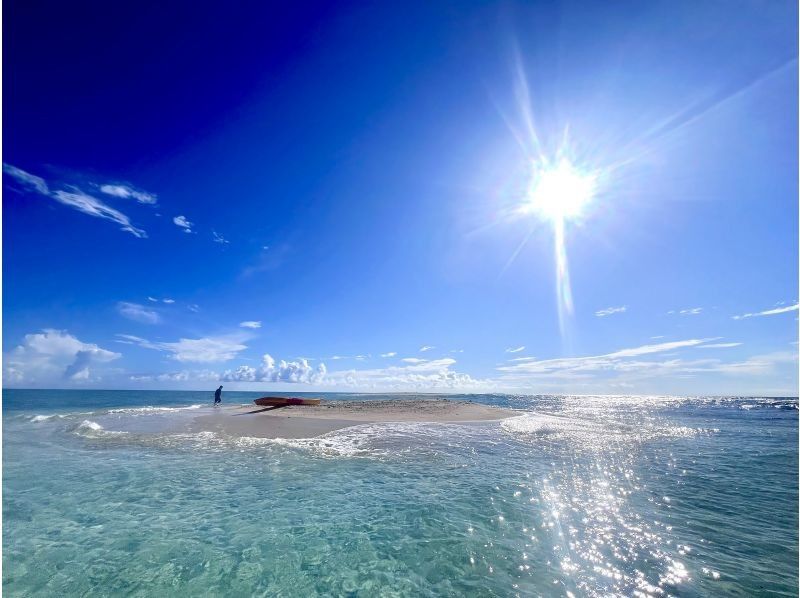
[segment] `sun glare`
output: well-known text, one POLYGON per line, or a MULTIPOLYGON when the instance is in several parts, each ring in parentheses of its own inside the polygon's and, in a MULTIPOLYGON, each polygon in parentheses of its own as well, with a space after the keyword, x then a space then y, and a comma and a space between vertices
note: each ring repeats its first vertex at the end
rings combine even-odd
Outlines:
POLYGON ((580 215, 586 204, 590 202, 596 191, 596 174, 581 171, 563 157, 557 164, 535 164, 533 170, 530 186, 523 207, 523 211, 536 213, 554 222, 572 219, 580 215))

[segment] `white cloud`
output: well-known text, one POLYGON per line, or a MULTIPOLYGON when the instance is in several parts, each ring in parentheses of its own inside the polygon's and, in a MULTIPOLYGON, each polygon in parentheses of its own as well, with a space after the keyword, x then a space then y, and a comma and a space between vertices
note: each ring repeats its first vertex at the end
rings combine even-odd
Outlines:
POLYGON ((743 345, 741 342, 728 342, 726 343, 714 343, 701 345, 697 348, 705 349, 722 348, 730 348, 743 345))
POLYGON ((117 305, 118 312, 123 316, 129 319, 140 322, 150 324, 155 324, 160 323, 161 319, 158 313, 139 304, 127 302, 119 302, 117 305))
POLYGON ((435 348, 434 346, 430 346, 426 345, 421 347, 420 347, 419 351, 421 352, 425 352, 431 350, 435 348))
POLYGON ((386 358, 395 357, 397 354, 397 352, 389 352, 381 354, 381 357, 386 358))
POLYGON ((150 296, 147 297, 148 301, 154 302, 158 302, 158 299, 150 296))
POLYGON ((175 300, 170 298, 166 298, 162 299, 163 303, 168 304, 174 304, 175 302, 175 300))
POLYGON ((753 313, 749 313, 733 316, 732 319, 737 320, 745 319, 753 317, 759 317, 780 314, 798 310, 800 304, 794 303, 796 304, 753 313))
POLYGON ((193 233, 192 229, 193 223, 187 220, 185 216, 180 215, 173 218, 173 223, 177 226, 183 229, 184 232, 189 233, 193 233))
POLYGON ((158 374, 140 374, 130 375, 128 379, 133 382, 176 382, 199 381, 205 382, 212 381, 220 381, 220 373, 209 370, 183 370, 176 372, 169 372, 158 374))
POLYGON ((122 230, 130 233, 139 238, 146 238, 147 234, 144 230, 134 227, 127 216, 115 209, 105 204, 92 196, 86 194, 76 188, 71 188, 71 191, 60 190, 53 192, 50 196, 59 202, 75 209, 88 215, 112 221, 121 225, 122 230))
POLYGON ((402 361, 407 363, 416 364, 423 363, 427 361, 427 360, 419 358, 411 357, 407 357, 409 358, 403 358, 402 361))
POLYGON ((367 390, 389 389, 396 390, 469 390, 482 389, 491 387, 490 382, 473 378, 467 374, 457 372, 450 368, 456 363, 451 357, 403 366, 394 366, 386 368, 329 372, 324 383, 334 386, 359 388, 367 390))
POLYGON ((230 242, 221 235, 216 232, 217 231, 212 231, 212 233, 213 241, 217 243, 224 244, 229 244, 230 242))
POLYGON ((510 374, 547 374, 571 372, 581 372, 601 370, 611 370, 625 368, 624 360, 643 355, 665 352, 677 349, 696 346, 705 343, 709 339, 691 339, 643 346, 629 349, 624 349, 603 355, 542 360, 527 360, 514 365, 502 366, 497 370, 510 374))
POLYGON ((200 311, 200 309, 199 305, 195 304, 189 304, 187 307, 189 310, 196 313, 200 311))
POLYGON ((520 347, 512 348, 506 348, 505 351, 507 353, 517 353, 523 351, 525 348, 525 346, 518 346, 520 347))
POLYGON ((40 177, 33 175, 11 165, 4 163, 3 166, 3 171, 25 187, 44 195, 49 195, 49 189, 45 180, 40 177))
POLYGON ((142 190, 136 189, 131 186, 123 184, 104 184, 99 187, 100 191, 108 195, 121 198, 132 198, 142 204, 154 205, 157 201, 157 196, 142 190))
POLYGON ((703 308, 701 307, 697 307, 693 308, 689 308, 683 309, 678 312, 681 315, 696 315, 700 314, 703 310, 703 308))
POLYGON ((596 311, 595 314, 598 317, 605 317, 617 313, 623 313, 627 310, 627 306, 621 306, 617 307, 610 307, 596 311))
POLYGON ((130 219, 123 213, 105 204, 100 200, 83 192, 76 187, 66 186, 68 190, 57 190, 51 192, 45 180, 15 167, 4 163, 3 170, 29 191, 33 191, 53 199, 58 202, 91 216, 112 221, 121 225, 122 230, 130 233, 139 238, 147 238, 146 232, 132 225, 130 219))
POLYGON ((257 368, 245 365, 240 366, 234 370, 227 370, 221 375, 221 380, 225 381, 248 382, 272 382, 295 383, 314 384, 323 382, 327 372, 325 364, 321 363, 315 368, 308 364, 306 359, 301 358, 296 361, 288 361, 282 360, 276 363, 275 359, 270 354, 264 354, 261 366, 257 368))
POLYGON ((238 325, 242 328, 254 329, 258 329, 262 327, 262 322, 260 321, 243 321, 238 325))
POLYGON ((182 338, 174 342, 156 342, 130 335, 118 334, 118 342, 126 344, 135 344, 145 348, 169 353, 171 358, 180 362, 205 363, 213 363, 229 361, 235 358, 239 353, 248 348, 243 343, 244 338, 237 336, 208 337, 196 339, 190 339, 182 338))
POLYGON ((38 385, 50 382, 55 383, 66 380, 73 381, 85 381, 90 379, 92 374, 91 368, 118 359, 121 354, 103 349, 95 344, 85 343, 63 330, 46 329, 39 333, 26 335, 22 344, 4 355, 3 363, 5 381, 13 385, 24 384, 38 385))

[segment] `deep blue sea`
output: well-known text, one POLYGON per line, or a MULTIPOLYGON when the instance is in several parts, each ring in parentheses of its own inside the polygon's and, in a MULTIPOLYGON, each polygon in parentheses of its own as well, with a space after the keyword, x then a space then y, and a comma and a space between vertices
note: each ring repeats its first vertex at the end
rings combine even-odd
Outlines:
MULTIPOLYGON (((212 392, 70 391, 3 390, 3 595, 10 596, 755 596, 798 596, 798 418, 797 399, 468 395, 448 397, 517 409, 519 417, 481 424, 367 424, 308 440, 241 439, 186 431, 189 420, 211 409, 212 392)), ((259 394, 226 392, 224 403, 248 403, 259 394)), ((331 400, 393 398, 398 395, 318 395, 331 400)))

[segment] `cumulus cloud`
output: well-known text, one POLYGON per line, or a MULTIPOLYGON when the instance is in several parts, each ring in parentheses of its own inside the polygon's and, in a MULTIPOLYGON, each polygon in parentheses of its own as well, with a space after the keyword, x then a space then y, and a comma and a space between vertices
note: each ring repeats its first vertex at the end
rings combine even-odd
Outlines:
POLYGON ((129 319, 140 322, 150 324, 156 324, 160 322, 161 318, 158 313, 139 304, 127 302, 119 302, 117 305, 118 312, 123 316, 129 319))
POLYGON ((349 387, 367 390, 387 389, 398 390, 471 390, 488 388, 492 386, 489 381, 473 379, 470 375, 452 370, 456 362, 451 357, 406 365, 383 368, 329 372, 326 378, 326 384, 341 387, 349 387))
POLYGON ((262 327, 262 322, 260 321, 242 321, 244 322, 240 322, 239 326, 242 328, 254 329, 258 329, 262 327))
POLYGON ((421 347, 420 347, 419 351, 421 352, 425 352, 431 350, 435 348, 434 346, 430 346, 426 345, 421 347))
POLYGON ((154 205, 157 201, 157 196, 153 194, 135 188, 129 185, 123 184, 104 184, 99 187, 100 191, 105 194, 120 198, 132 198, 142 204, 154 205))
POLYGON ((525 348, 525 346, 518 346, 520 347, 512 348, 506 348, 505 351, 507 353, 517 353, 523 351, 525 348))
POLYGON ((760 317, 772 315, 776 315, 798 310, 800 304, 796 304, 787 306, 780 307, 759 312, 742 314, 733 316, 732 319, 737 320, 745 319, 755 317, 760 317))
POLYGON ((151 341, 140 337, 124 334, 117 334, 118 342, 125 344, 134 344, 146 348, 168 353, 171 358, 179 362, 212 363, 229 361, 235 358, 239 353, 247 348, 241 337, 235 336, 208 337, 195 339, 182 338, 174 342, 151 341))
POLYGON ((275 382, 309 384, 321 383, 325 378, 327 371, 325 364, 321 363, 315 368, 310 365, 306 359, 302 358, 295 361, 288 361, 282 360, 278 362, 269 354, 264 354, 259 368, 243 365, 233 370, 227 370, 221 375, 221 380, 225 381, 248 382, 275 382))
POLYGON ((29 334, 24 337, 23 343, 4 355, 4 377, 7 382, 15 385, 20 384, 38 385, 49 382, 53 383, 64 380, 73 381, 85 381, 91 378, 92 368, 118 359, 121 354, 101 348, 95 344, 83 342, 67 332, 53 329, 46 329, 39 333, 29 334))
POLYGON ((173 223, 177 226, 181 228, 185 233, 192 233, 193 223, 187 220, 185 216, 180 215, 173 218, 173 223))
POLYGON ((613 314, 626 312, 628 306, 620 306, 618 307, 610 307, 596 311, 595 314, 598 317, 605 317, 613 314))
POLYGON ((147 238, 145 231, 134 226, 125 214, 109 206, 93 196, 85 193, 76 187, 72 186, 67 186, 63 189, 52 191, 44 179, 26 172, 13 166, 3 163, 3 170, 27 191, 35 192, 48 197, 60 203, 90 216, 112 221, 120 225, 122 230, 140 238, 147 238))

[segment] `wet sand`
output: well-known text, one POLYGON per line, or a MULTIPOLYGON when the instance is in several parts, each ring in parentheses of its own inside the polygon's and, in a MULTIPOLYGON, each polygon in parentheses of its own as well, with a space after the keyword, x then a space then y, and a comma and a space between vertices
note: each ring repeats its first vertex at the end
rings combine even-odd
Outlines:
POLYGON ((411 399, 407 400, 367 401, 336 401, 324 402, 318 406, 290 406, 278 408, 267 408, 245 405, 219 408, 216 413, 195 418, 191 426, 192 431, 212 431, 232 436, 271 438, 310 438, 341 429, 366 423, 410 422, 459 423, 498 420, 518 415, 516 411, 463 401, 452 401, 445 399, 411 399))

